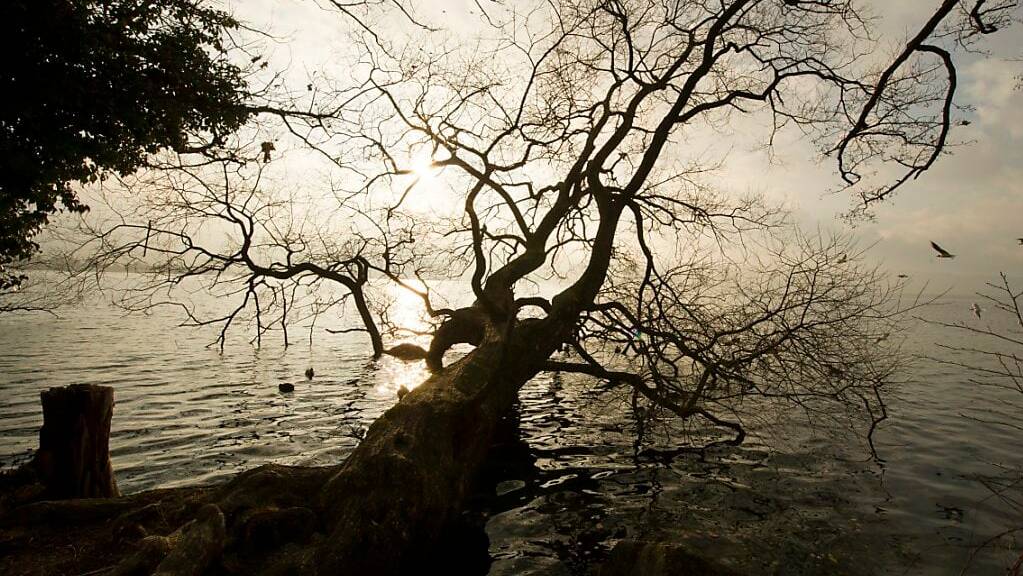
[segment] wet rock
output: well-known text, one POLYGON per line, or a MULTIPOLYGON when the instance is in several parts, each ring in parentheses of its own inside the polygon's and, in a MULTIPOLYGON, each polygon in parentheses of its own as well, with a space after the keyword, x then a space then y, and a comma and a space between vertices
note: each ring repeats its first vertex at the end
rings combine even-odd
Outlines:
POLYGON ((525 481, 514 479, 516 480, 508 480, 498 483, 495 489, 495 493, 498 497, 524 488, 526 485, 525 481))
POLYGON ((292 383, 283 382, 285 383, 280 383, 278 387, 280 392, 285 393, 290 393, 295 391, 295 387, 292 383))
POLYGON ((599 570, 599 576, 739 576, 739 573, 716 562, 701 557, 685 547, 672 543, 635 541, 628 540, 620 542, 613 548, 607 561, 599 570))
POLYGON ((427 351, 421 347, 417 345, 409 343, 403 343, 385 350, 384 353, 404 361, 412 361, 424 359, 427 355, 427 351))
POLYGON ((225 519, 218 506, 210 504, 202 507, 198 512, 195 520, 185 525, 170 537, 173 542, 173 547, 167 556, 159 564, 152 576, 200 576, 222 554, 226 536, 225 519))

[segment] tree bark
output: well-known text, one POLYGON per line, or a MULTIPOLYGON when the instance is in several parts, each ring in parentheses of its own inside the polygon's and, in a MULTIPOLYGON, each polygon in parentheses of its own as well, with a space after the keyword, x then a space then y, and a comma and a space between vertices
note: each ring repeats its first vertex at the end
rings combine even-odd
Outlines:
POLYGON ((460 513, 476 471, 486 454, 493 429, 500 415, 512 404, 519 386, 492 377, 501 363, 501 343, 493 341, 483 343, 474 353, 437 374, 405 396, 372 425, 364 440, 320 491, 320 502, 329 535, 317 551, 315 563, 320 574, 401 574, 430 561, 431 551, 460 513))
POLYGON ((119 495, 110 461, 109 450, 110 429, 114 402, 112 387, 89 385, 73 385, 62 388, 51 388, 41 393, 43 412, 43 425, 40 431, 40 446, 32 462, 40 481, 46 488, 46 496, 51 499, 115 497, 119 495))
POLYGON ((361 285, 349 287, 357 310, 368 334, 370 338, 373 351, 373 358, 379 358, 384 352, 384 348, 382 336, 373 318, 372 313, 366 300, 361 285))
POLYGON ((469 355, 435 374, 378 419, 369 429, 365 438, 320 492, 320 505, 328 535, 319 548, 314 562, 320 575, 340 573, 403 574, 438 562, 435 547, 462 511, 471 486, 486 457, 497 423, 513 404, 521 387, 540 370, 540 366, 564 336, 543 322, 528 320, 516 323, 513 329, 491 322, 485 323, 482 343, 469 355))

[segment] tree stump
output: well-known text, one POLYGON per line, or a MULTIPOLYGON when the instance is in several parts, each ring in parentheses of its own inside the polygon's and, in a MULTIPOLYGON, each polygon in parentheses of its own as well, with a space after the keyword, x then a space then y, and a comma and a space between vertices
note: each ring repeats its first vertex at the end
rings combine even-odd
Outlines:
POLYGON ((46 497, 53 499, 110 497, 119 496, 109 456, 109 443, 113 404, 113 388, 104 386, 78 384, 60 388, 54 387, 40 393, 43 410, 43 425, 40 431, 40 446, 32 462, 40 481, 46 488, 46 497))

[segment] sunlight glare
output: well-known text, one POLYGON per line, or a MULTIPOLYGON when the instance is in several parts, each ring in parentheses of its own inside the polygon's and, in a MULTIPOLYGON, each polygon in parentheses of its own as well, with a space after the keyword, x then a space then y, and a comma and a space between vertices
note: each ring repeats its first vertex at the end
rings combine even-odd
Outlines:
MULTIPOLYGON (((400 340, 392 343, 394 345, 401 343, 413 343, 425 348, 429 346, 429 337, 421 334, 431 329, 423 300, 413 290, 397 285, 391 285, 390 292, 392 300, 389 312, 390 319, 398 328, 406 333, 399 336, 400 340)), ((414 389, 426 380, 430 374, 423 361, 404 362, 395 358, 385 357, 383 361, 387 376, 381 380, 376 389, 380 395, 393 398, 397 402, 397 390, 403 386, 410 390, 414 389)), ((425 290, 426 286, 416 278, 404 279, 405 283, 419 290, 425 290)))
MULTIPOLYGON (((390 289, 392 302, 389 312, 391 321, 401 329, 416 333, 424 332, 431 330, 425 305, 421 297, 412 290, 398 285, 391 285, 390 289)), ((408 285, 418 290, 425 290, 426 286, 416 278, 402 280, 408 285)), ((414 334, 416 343, 423 337, 414 334)))
POLYGON ((402 198, 401 204, 405 209, 414 213, 424 214, 433 213, 443 210, 447 203, 438 200, 442 197, 450 196, 446 191, 439 176, 441 168, 437 165, 428 148, 411 154, 400 173, 405 176, 396 182, 397 186, 393 192, 395 201, 402 198))
POLYGON ((414 175, 419 181, 419 185, 429 187, 436 185, 436 176, 439 171, 439 168, 429 152, 422 152, 415 155, 411 160, 411 168, 414 175))

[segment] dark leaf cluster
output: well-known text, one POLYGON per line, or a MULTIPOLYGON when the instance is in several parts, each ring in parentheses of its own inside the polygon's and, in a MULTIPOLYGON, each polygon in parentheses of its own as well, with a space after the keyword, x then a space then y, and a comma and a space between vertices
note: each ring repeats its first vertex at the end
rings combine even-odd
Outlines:
MULTIPOLYGON (((0 4, 0 44, 6 61, 0 73, 0 92, 5 103, 0 109, 0 265, 9 265, 32 255, 39 248, 33 239, 50 216, 61 209, 79 213, 88 209, 76 195, 74 184, 95 182, 109 173, 128 174, 143 165, 147 156, 162 149, 185 150, 190 135, 200 134, 215 141, 239 127, 250 115, 241 104, 245 86, 242 71, 228 59, 225 38, 239 24, 228 14, 195 0, 6 0, 0 4)), ((13 272, 0 272, 0 286, 18 283, 18 277, 13 272)))

